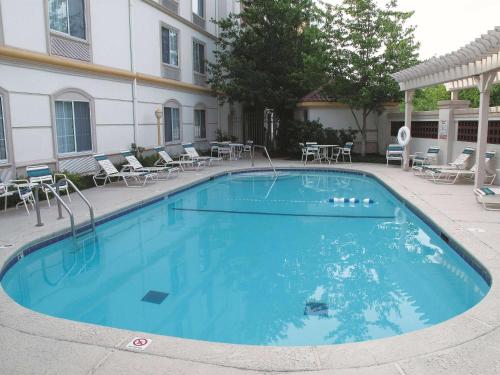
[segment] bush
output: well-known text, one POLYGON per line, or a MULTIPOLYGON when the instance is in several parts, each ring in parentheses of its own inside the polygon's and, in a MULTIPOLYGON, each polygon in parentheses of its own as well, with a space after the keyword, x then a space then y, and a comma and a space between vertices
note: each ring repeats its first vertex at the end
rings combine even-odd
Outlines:
POLYGON ((84 190, 95 186, 92 176, 93 175, 85 175, 73 173, 66 172, 62 172, 66 175, 67 179, 71 180, 76 186, 79 190, 84 190))
POLYGON ((235 142, 237 141, 237 137, 233 136, 230 136, 221 129, 217 129, 216 132, 216 141, 219 142, 224 142, 226 141, 235 142))

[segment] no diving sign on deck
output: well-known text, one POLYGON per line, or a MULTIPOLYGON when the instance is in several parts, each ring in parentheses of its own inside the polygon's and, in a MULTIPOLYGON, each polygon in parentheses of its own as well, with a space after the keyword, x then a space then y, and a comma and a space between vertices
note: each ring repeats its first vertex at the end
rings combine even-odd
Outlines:
POLYGON ((150 344, 152 340, 148 338, 142 337, 135 337, 128 343, 126 347, 131 349, 140 350, 145 350, 150 344))

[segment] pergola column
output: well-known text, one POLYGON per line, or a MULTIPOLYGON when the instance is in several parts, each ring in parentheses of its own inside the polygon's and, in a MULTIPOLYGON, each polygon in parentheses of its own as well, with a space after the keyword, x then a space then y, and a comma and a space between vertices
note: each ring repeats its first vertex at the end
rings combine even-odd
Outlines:
POLYGON ((491 72, 487 72, 479 75, 478 86, 480 94, 480 100, 477 138, 476 161, 475 188, 483 186, 485 178, 485 154, 487 150, 488 117, 489 113, 490 95, 490 90, 494 79, 496 75, 495 71, 491 72))
MULTIPOLYGON (((405 126, 411 130, 412 115, 413 105, 414 90, 405 90, 405 126)), ((409 170, 410 143, 404 148, 403 159, 403 164, 402 166, 405 171, 409 170)))

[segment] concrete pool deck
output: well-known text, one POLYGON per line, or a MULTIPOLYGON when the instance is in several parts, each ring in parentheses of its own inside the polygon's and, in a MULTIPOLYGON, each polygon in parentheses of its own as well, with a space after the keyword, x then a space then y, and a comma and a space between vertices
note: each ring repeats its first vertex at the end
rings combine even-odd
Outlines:
MULTIPOLYGON (((292 347, 263 347, 214 343, 140 333, 65 320, 40 314, 19 306, 0 289, 0 372, 7 374, 47 373, 54 374, 135 374, 139 373, 190 374, 243 374, 292 372, 296 373, 333 374, 500 374, 500 289, 496 280, 500 278, 500 212, 486 211, 475 201, 470 184, 456 185, 437 185, 403 171, 397 166, 358 163, 318 166, 351 169, 372 173, 419 209, 488 269, 493 280, 490 292, 480 303, 465 313, 438 325, 399 336, 357 343, 326 346, 292 347), (152 337, 152 342, 145 351, 127 350, 126 345, 136 336, 152 337)), ((250 168, 250 161, 244 160, 202 170, 181 173, 179 177, 156 183, 141 189, 127 189, 121 184, 85 190, 84 193, 94 206, 95 214, 98 218, 229 170, 250 168)), ((68 217, 58 221, 56 204, 49 209, 42 201, 42 215, 44 226, 35 228, 36 216, 33 212, 29 217, 22 209, 0 212, 0 246, 6 243, 14 245, 0 250, 0 268, 16 253, 30 243, 70 229, 68 217)), ((88 221, 88 210, 75 195, 72 206, 77 224, 88 221)), ((302 167, 298 161, 275 160, 276 167, 302 167)), ((258 159, 256 167, 268 167, 269 163, 258 159)), ((307 168, 317 168, 314 163, 307 168)))

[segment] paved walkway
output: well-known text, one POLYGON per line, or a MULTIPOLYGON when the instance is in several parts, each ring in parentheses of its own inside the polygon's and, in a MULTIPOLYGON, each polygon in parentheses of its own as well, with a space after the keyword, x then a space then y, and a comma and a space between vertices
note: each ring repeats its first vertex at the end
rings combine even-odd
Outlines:
MULTIPOLYGON (((468 312, 436 326, 396 337, 351 344, 311 347, 261 347, 210 343, 153 335, 153 342, 144 353, 131 352, 124 347, 135 334, 128 331, 58 319, 35 313, 16 304, 0 288, 0 374, 47 374, 138 374, 207 374, 272 373, 287 372, 325 374, 497 374, 500 370, 500 293, 495 280, 500 276, 500 212, 486 212, 474 200, 471 185, 436 185, 393 167, 376 164, 341 164, 336 167, 357 169, 373 173, 421 210, 436 223, 452 238, 461 244, 486 266, 493 278, 492 290, 482 302, 468 312)), ((218 167, 213 167, 197 172, 185 172, 178 177, 139 189, 128 189, 118 184, 109 187, 88 189, 84 193, 94 205, 97 218, 228 170, 250 167, 250 161, 240 161, 218 167)), ((28 243, 68 229, 69 219, 57 220, 57 207, 47 208, 43 201, 42 215, 45 226, 35 227, 36 215, 27 216, 23 210, 10 210, 0 213, 0 245, 12 243, 12 247, 0 249, 0 267, 21 247, 28 243)), ((89 215, 86 207, 74 195, 72 204, 77 224, 86 221, 89 215)), ((281 160, 274 162, 278 167, 299 167, 301 163, 281 160)), ((268 167, 266 161, 258 161, 256 167, 268 167)))

